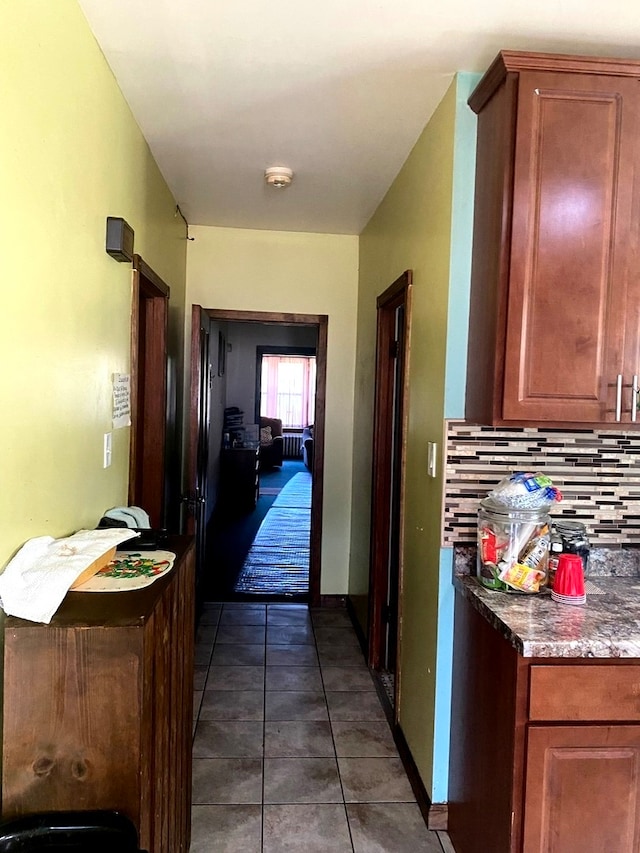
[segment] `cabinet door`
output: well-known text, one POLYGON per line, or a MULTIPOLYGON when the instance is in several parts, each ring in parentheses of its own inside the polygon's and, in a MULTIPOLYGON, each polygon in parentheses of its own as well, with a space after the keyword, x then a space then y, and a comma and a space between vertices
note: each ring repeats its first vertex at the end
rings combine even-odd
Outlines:
POLYGON ((636 853, 640 848, 640 726, 614 726, 556 727, 530 727, 528 740, 524 814, 523 853, 636 853))
POLYGON ((528 71, 519 74, 515 151, 512 226, 504 380, 503 416, 504 420, 608 423, 615 421, 617 377, 622 377, 622 420, 629 421, 632 370, 625 375, 625 346, 632 354, 637 346, 637 323, 629 322, 629 312, 637 310, 630 290, 636 278, 634 266, 639 216, 635 180, 640 92, 637 79, 597 75, 528 71))

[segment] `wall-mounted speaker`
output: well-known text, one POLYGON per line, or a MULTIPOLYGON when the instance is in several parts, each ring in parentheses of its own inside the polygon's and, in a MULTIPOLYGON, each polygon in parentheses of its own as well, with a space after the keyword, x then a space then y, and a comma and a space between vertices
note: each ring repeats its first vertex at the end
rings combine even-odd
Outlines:
POLYGON ((130 225, 122 218, 118 217, 107 217, 106 222, 106 252, 115 259, 121 262, 131 262, 133 259, 134 237, 134 232, 130 225))

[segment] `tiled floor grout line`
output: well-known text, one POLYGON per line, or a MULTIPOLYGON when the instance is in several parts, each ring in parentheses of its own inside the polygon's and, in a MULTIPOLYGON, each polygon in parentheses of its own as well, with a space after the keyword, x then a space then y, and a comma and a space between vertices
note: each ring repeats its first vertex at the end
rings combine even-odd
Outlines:
MULTIPOLYGON (((274 834, 274 828, 281 819, 282 809, 293 808, 300 816, 304 807, 326 809, 330 806, 335 809, 339 804, 344 820, 344 850, 348 843, 351 853, 355 853, 358 845, 362 843, 363 820, 368 807, 378 807, 383 815, 385 806, 414 802, 414 800, 398 799, 387 800, 378 798, 355 799, 352 819, 355 823, 350 820, 343 776, 340 769, 336 736, 329 704, 329 686, 333 685, 333 692, 338 694, 368 693, 358 679, 349 681, 342 684, 336 680, 337 672, 333 671, 331 685, 325 679, 325 665, 321 662, 326 658, 326 667, 330 669, 334 667, 343 668, 357 667, 355 663, 342 663, 340 657, 336 655, 336 651, 342 653, 342 649, 347 650, 347 645, 341 646, 343 635, 345 640, 356 633, 350 624, 337 624, 330 618, 325 621, 319 617, 327 611, 318 611, 318 620, 314 619, 314 614, 310 609, 306 610, 307 618, 302 620, 292 618, 290 622, 277 618, 278 610, 272 610, 270 604, 264 604, 263 640, 260 644, 262 648, 263 671, 262 676, 262 706, 261 781, 260 792, 262 800, 259 804, 260 824, 259 829, 260 851, 265 852, 265 843, 272 845, 279 836, 274 834), (317 690, 311 687, 305 676, 303 680, 280 680, 288 673, 302 667, 308 670, 317 668, 319 684, 322 692, 322 698, 327 719, 334 765, 340 792, 341 802, 334 801, 335 805, 323 798, 322 792, 317 795, 320 802, 310 798, 308 803, 296 796, 296 789, 285 790, 279 793, 294 794, 290 803, 288 797, 283 801, 275 802, 269 819, 277 823, 271 823, 267 834, 266 799, 267 777, 267 730, 268 675, 269 669, 268 658, 270 621, 274 623, 271 635, 274 639, 273 646, 282 646, 282 649, 273 649, 271 666, 273 671, 272 691, 278 694, 311 692, 318 696, 317 690), (298 651, 287 654, 286 647, 298 650, 307 648, 313 644, 315 656, 315 664, 311 664, 309 653, 298 651), (320 654, 319 641, 317 630, 322 627, 322 638, 328 649, 323 659, 320 654), (305 625, 308 634, 301 630, 298 635, 295 629, 305 625), (332 635, 335 631, 341 636, 337 641, 332 635), (358 833, 355 837, 354 830, 358 833), (305 658, 309 659, 306 663, 305 658), (278 669, 282 670, 279 674, 278 669)), ((202 633, 208 638, 201 642, 209 647, 208 652, 206 665, 199 664, 205 669, 198 712, 194 719, 194 741, 199 722, 203 723, 212 722, 224 723, 227 712, 224 703, 220 706, 215 696, 210 696, 207 707, 207 719, 199 720, 204 708, 207 689, 223 694, 227 688, 220 689, 220 678, 223 671, 212 672, 217 667, 234 666, 238 668, 244 666, 254 667, 251 656, 242 656, 242 663, 235 663, 228 652, 220 656, 218 664, 214 662, 217 649, 238 644, 251 646, 255 644, 251 637, 256 635, 258 626, 243 622, 242 616, 232 617, 228 614, 243 609, 237 605, 228 608, 226 603, 220 603, 216 621, 214 616, 209 617, 216 623, 206 625, 207 630, 202 633), (223 640, 220 644, 221 629, 225 629, 223 640), (253 631, 246 630, 251 627, 253 631), (216 713, 212 714, 213 709, 216 713)), ((278 698, 272 697, 273 701, 270 705, 273 717, 272 737, 279 735, 278 723, 301 722, 314 722, 318 718, 313 716, 301 716, 296 704, 281 703, 278 698), (286 717, 282 720, 278 719, 280 714, 286 717), (288 721, 288 716, 293 716, 292 720, 288 721)), ((344 719, 345 723, 337 728, 343 739, 346 734, 345 727, 350 721, 353 726, 357 726, 360 719, 364 725, 380 722, 373 716, 358 717, 349 718, 351 713, 348 699, 345 705, 341 697, 334 710, 338 715, 338 719, 344 719), (348 712, 345 717, 343 712, 348 712)), ((326 754, 310 755, 303 753, 307 743, 311 745, 304 734, 300 747, 302 754, 298 755, 294 754, 288 755, 286 749, 283 754, 276 748, 274 759, 282 754, 282 761, 306 759, 313 760, 326 759, 329 751, 322 748, 316 751, 326 754)), ((196 803, 195 805, 214 809, 213 814, 218 814, 218 810, 228 808, 254 808, 250 800, 226 802, 214 799, 210 801, 196 803)), ((227 717, 227 722, 240 722, 253 720, 251 707, 257 710, 260 700, 256 695, 248 705, 236 706, 243 712, 239 717, 227 717)), ((202 753, 199 760, 205 759, 242 760, 243 749, 239 748, 237 757, 235 754, 227 756, 220 752, 211 754, 202 753)), ((428 834, 431 839, 430 844, 436 843, 441 853, 445 853, 452 848, 444 847, 443 834, 433 832, 428 834)), ((361 753, 354 749, 354 745, 347 740, 343 745, 348 748, 344 755, 350 756, 350 762, 356 762, 361 753)), ((276 769, 271 767, 270 784, 273 795, 277 792, 279 783, 276 769)), ((383 758, 382 752, 364 752, 361 760, 383 758)), ((260 682, 252 686, 232 686, 231 690, 253 692, 260 682)), ((309 836, 313 850, 317 849, 317 839, 325 836, 313 835, 309 836)), ((244 757, 249 760, 253 753, 247 752, 244 757)), ((355 797, 361 796, 365 791, 358 792, 356 788, 355 797)), ((303 713, 308 713, 309 706, 303 706, 303 713)), ((373 694, 381 705, 380 700, 374 689, 373 694)), ((277 739, 271 747, 279 747, 277 739)), ((348 760, 349 772, 354 772, 348 760)), ((363 655, 362 662, 366 669, 366 662, 363 655)), ((243 678, 242 683, 249 684, 248 680, 243 678)), ((384 724, 390 729, 387 719, 384 724)), ((337 789, 333 791, 334 796, 338 793, 337 789)), ((392 826, 394 818, 387 826, 392 826)), ((314 706, 319 710, 320 704, 314 706)), ((422 850, 422 842, 418 841, 422 850)), ((354 785, 349 780, 348 785, 354 785)), ((326 746, 330 747, 327 739, 326 746)), ((337 811, 333 814, 337 817, 337 811)))
POLYGON ((334 758, 342 797, 342 801, 351 850, 354 853, 355 849, 351 825, 349 819, 347 804, 342 776, 339 764, 336 744, 327 695, 327 690, 323 675, 323 668, 320 661, 317 637, 315 623, 311 615, 312 630, 317 653, 323 692, 327 713, 334 752, 334 758))
POLYGON ((268 618, 269 618, 268 607, 265 611, 264 657, 263 690, 263 713, 262 736, 262 792, 261 815, 260 838, 260 851, 264 850, 265 805, 265 786, 266 764, 266 689, 267 665, 268 618))

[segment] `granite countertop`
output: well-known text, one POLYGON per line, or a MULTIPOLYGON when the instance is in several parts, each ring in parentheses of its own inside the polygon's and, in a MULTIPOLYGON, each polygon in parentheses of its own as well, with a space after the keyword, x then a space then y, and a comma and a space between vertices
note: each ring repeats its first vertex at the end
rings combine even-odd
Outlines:
POLYGON ((457 575, 454 579, 455 588, 525 657, 596 658, 640 658, 640 577, 589 577, 587 591, 587 602, 584 606, 561 605, 553 602, 549 592, 532 595, 504 593, 486 589, 472 575, 457 575))

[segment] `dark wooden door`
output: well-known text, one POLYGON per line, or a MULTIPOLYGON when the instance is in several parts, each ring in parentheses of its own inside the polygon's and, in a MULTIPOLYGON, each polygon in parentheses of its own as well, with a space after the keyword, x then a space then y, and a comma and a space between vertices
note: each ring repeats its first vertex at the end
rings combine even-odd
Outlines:
POLYGON ((608 422, 629 419, 632 374, 638 372, 637 366, 625 371, 625 345, 633 355, 637 349, 637 322, 630 326, 627 311, 631 281, 637 279, 638 200, 636 183, 640 98, 640 84, 634 79, 598 75, 523 71, 519 74, 513 178, 513 203, 504 376, 503 418, 518 421, 608 422))
POLYGON ((640 726, 633 725, 578 727, 529 727, 524 816, 523 853, 636 853, 640 848, 640 726))
POLYGON ((376 382, 374 416, 370 598, 369 663, 373 668, 396 673, 398 639, 399 591, 401 579, 402 531, 402 496, 405 411, 405 370, 408 339, 409 298, 411 283, 411 271, 407 271, 378 298, 376 358, 376 382))
POLYGON ((129 503, 143 508, 148 514, 153 528, 164 527, 167 521, 166 488, 166 444, 168 415, 167 396, 167 331, 169 288, 137 254, 133 263, 131 366, 131 428, 129 474, 129 503))
POLYGON ((196 544, 196 587, 198 603, 202 584, 206 552, 206 515, 210 417, 211 366, 211 353, 210 322, 208 314, 198 305, 192 305, 190 374, 191 378, 189 415, 190 423, 186 468, 187 490, 182 498, 186 513, 184 525, 187 533, 195 536, 196 544))

